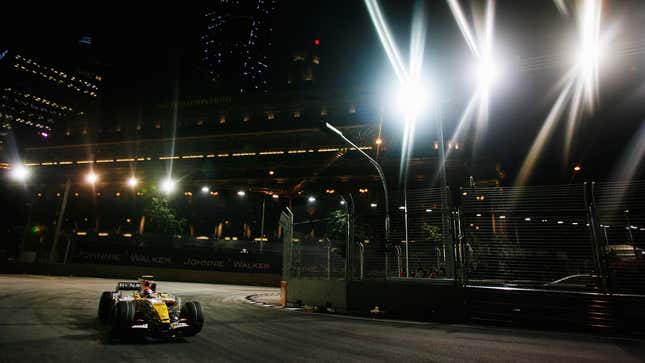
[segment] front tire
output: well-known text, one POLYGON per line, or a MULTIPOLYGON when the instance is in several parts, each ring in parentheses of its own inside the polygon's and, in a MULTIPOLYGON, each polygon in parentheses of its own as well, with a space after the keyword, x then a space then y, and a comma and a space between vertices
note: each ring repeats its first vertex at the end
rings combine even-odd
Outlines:
POLYGON ((106 291, 101 294, 98 311, 98 315, 99 319, 103 322, 108 322, 109 316, 114 304, 112 292, 110 291, 106 291))
POLYGON ((135 316, 136 307, 134 301, 120 301, 113 307, 112 312, 111 320, 112 328, 112 335, 116 337, 122 336, 121 337, 125 336, 128 332, 134 320, 135 316))
POLYGON ((185 330, 184 335, 187 336, 194 336, 202 330, 204 322, 203 310, 200 303, 195 301, 196 302, 187 302, 182 306, 180 315, 182 318, 186 318, 189 322, 190 326, 185 330))

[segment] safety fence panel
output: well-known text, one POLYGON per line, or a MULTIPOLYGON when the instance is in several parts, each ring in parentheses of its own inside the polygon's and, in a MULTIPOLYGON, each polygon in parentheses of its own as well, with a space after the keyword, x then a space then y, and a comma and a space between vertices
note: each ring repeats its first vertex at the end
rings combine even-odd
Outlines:
POLYGON ((606 255, 605 261, 607 269, 609 291, 614 293, 637 294, 645 295, 645 181, 625 183, 599 183, 594 185, 594 202, 598 223, 598 239, 606 255))
POLYGON ((359 214, 356 219, 357 230, 368 230, 369 244, 360 248, 364 249, 364 279, 382 278, 454 279, 454 245, 451 230, 451 214, 448 189, 437 188, 427 189, 415 189, 407 191, 407 195, 399 191, 391 194, 390 209, 390 245, 385 248, 384 220, 385 216, 383 211, 359 214))
POLYGON ((592 230, 585 195, 585 184, 524 187, 495 187, 462 189, 460 213, 461 228, 460 248, 466 284, 473 286, 521 287, 566 290, 599 290, 598 265, 592 238, 592 230))
POLYGON ((289 249, 290 262, 288 263, 290 277, 300 279, 344 279, 346 267, 346 233, 347 219, 346 214, 339 210, 338 215, 332 216, 328 215, 324 218, 302 219, 298 220, 297 213, 293 225, 293 235, 289 249))

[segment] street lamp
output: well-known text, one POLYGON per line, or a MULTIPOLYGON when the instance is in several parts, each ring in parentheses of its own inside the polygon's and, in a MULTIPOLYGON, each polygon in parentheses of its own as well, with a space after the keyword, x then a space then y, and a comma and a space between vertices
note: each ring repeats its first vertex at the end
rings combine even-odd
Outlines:
POLYGON ((242 190, 241 190, 237 192, 237 195, 240 197, 244 197, 246 194, 246 192, 242 190))
POLYGON ((500 66, 498 62, 494 59, 488 57, 487 59, 483 59, 476 65, 474 73, 478 86, 488 90, 499 81, 501 77, 500 66))
MULTIPOLYGON (((406 166, 403 170, 403 180, 404 218, 406 277, 410 277, 409 268, 409 252, 408 219, 407 196, 407 161, 409 160, 412 149, 414 135, 415 123, 419 115, 424 112, 429 98, 425 88, 424 88, 419 77, 407 79, 396 95, 396 105, 400 113, 404 115, 404 131, 401 158, 401 166, 405 160, 406 166)), ((443 131, 441 137, 443 140, 443 131)))
POLYGON ((210 190, 208 186, 202 186, 201 191, 201 192, 205 194, 209 192, 210 190))
POLYGON ((372 165, 377 171, 381 180, 382 185, 384 193, 385 213, 385 229, 386 245, 390 246, 389 245, 390 241, 390 227, 389 204, 389 197, 387 185, 385 175, 383 170, 380 164, 350 140, 338 129, 332 125, 327 122, 324 122, 324 127, 329 130, 333 132, 339 136, 348 144, 364 156, 372 165))
MULTIPOLYGON (((266 240, 266 238, 264 234, 265 214, 265 206, 267 197, 266 193, 263 198, 262 205, 261 225, 260 236, 260 253, 262 253, 263 244, 266 240)), ((271 194, 272 199, 276 199, 275 200, 279 199, 279 195, 274 193, 275 194, 271 194)))
POLYGON ((176 181, 175 181, 170 178, 166 178, 161 182, 160 187, 161 191, 166 194, 170 194, 171 193, 175 190, 176 186, 176 181))
POLYGON ((316 198, 313 196, 309 196, 308 198, 308 202, 311 203, 312 203, 316 202, 316 198))
POLYGON ((127 181, 127 185, 132 188, 135 188, 137 186, 139 181, 138 180, 136 177, 132 176, 127 181))
POLYGON ((97 174, 92 171, 91 171, 86 175, 85 180, 88 184, 95 185, 99 178, 97 174))
POLYGON ((406 122, 414 119, 425 110, 425 108, 428 103, 428 94, 426 90, 422 85, 421 80, 409 80, 402 85, 398 90, 396 96, 396 105, 399 111, 406 116, 406 122))
POLYGON ((18 164, 12 168, 10 172, 10 178, 15 181, 23 183, 27 181, 29 178, 31 174, 30 170, 28 170, 25 166, 21 164, 18 164))

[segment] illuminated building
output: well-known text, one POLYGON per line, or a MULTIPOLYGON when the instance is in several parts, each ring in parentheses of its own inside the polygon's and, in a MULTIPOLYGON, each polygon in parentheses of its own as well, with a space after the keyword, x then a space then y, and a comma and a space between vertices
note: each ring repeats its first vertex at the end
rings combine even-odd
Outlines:
POLYGON ((314 39, 304 48, 307 50, 301 50, 292 52, 289 62, 287 84, 292 87, 304 87, 314 85, 317 79, 317 71, 321 62, 319 53, 320 41, 319 39, 314 39))
POLYGON ((275 0, 218 0, 204 16, 206 21, 205 30, 201 37, 201 60, 207 70, 209 79, 224 89, 233 89, 240 93, 260 92, 267 93, 270 87, 269 80, 271 69, 271 63, 269 55, 272 44, 271 36, 272 30, 272 21, 276 6, 275 0))
POLYGON ((37 58, 18 53, 10 50, 5 50, 0 60, 0 121, 3 129, 14 129, 14 133, 23 130, 35 131, 44 137, 49 137, 56 126, 63 122, 70 122, 74 119, 82 119, 92 108, 99 93, 100 77, 89 78, 74 71, 70 71, 37 58))

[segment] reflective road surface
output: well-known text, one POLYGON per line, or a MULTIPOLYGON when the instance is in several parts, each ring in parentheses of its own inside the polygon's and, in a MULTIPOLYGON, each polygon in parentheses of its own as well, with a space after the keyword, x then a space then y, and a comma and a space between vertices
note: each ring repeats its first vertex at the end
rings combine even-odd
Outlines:
POLYGON ((102 291, 113 289, 117 280, 108 279, 19 275, 0 275, 0 362, 188 362, 229 361, 399 361, 496 361, 560 361, 565 362, 586 361, 633 362, 645 360, 645 342, 639 340, 479 326, 383 321, 333 316, 268 308, 245 303, 244 297, 251 294, 278 292, 275 288, 167 282, 159 281, 159 289, 200 301, 204 308, 206 319, 204 330, 196 337, 171 341, 122 342, 111 340, 97 318, 98 299, 102 291))

